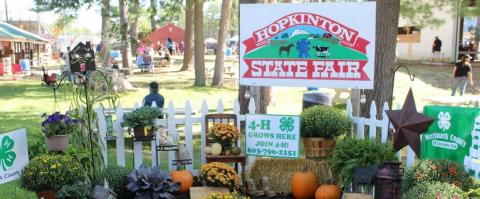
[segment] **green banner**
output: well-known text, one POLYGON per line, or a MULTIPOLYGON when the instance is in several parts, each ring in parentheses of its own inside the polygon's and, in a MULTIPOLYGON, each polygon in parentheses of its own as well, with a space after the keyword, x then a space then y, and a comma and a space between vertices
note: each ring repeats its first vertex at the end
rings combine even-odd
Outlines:
POLYGON ((478 177, 480 168, 480 153, 479 149, 480 141, 480 109, 476 108, 453 107, 447 106, 424 106, 424 114, 425 114, 436 119, 426 132, 422 134, 421 155, 421 159, 447 159, 464 165, 473 174, 478 177))

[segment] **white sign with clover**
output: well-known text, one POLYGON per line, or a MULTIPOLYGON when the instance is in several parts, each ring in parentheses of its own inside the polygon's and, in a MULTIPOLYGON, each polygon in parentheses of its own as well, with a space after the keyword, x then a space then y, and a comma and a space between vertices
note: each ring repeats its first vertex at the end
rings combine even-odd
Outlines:
POLYGON ((16 179, 19 179, 22 169, 27 165, 29 160, 28 155, 27 139, 26 134, 26 129, 20 129, 8 133, 0 134, 0 185, 16 179))
POLYGON ((300 116, 284 115, 270 115, 250 114, 246 116, 246 149, 245 151, 247 155, 272 157, 295 158, 299 158, 300 124, 300 116))

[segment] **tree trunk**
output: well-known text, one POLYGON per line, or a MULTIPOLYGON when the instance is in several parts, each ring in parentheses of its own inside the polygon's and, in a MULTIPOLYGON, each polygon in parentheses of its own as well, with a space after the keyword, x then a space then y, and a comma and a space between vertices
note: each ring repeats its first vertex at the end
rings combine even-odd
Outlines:
POLYGON ((122 59, 123 69, 126 69, 126 74, 129 75, 133 73, 133 72, 130 67, 131 59, 130 39, 128 37, 128 15, 127 10, 128 6, 127 4, 127 0, 119 0, 120 19, 121 29, 121 39, 123 43, 122 48, 122 59))
POLYGON ((230 17, 231 8, 232 4, 232 0, 223 0, 222 4, 221 15, 221 20, 220 20, 218 36, 217 43, 217 52, 215 62, 214 74, 213 79, 212 86, 223 86, 224 81, 224 77, 223 75, 224 71, 225 51, 227 43, 230 17))
MULTIPOLYGON (((375 73, 373 90, 366 90, 366 95, 367 103, 363 104, 360 115, 368 117, 374 117, 369 115, 370 109, 370 104, 373 99, 376 103, 378 113, 383 112, 383 103, 385 102, 392 103, 394 72, 393 74, 393 69, 395 62, 395 50, 396 46, 397 30, 399 18, 400 4, 400 0, 376 0, 376 30, 375 63, 374 73, 375 73)), ((376 116, 382 116, 380 114, 376 116)))
POLYGON ((206 86, 205 69, 204 54, 205 48, 204 44, 203 21, 203 0, 195 0, 195 18, 194 31, 195 53, 194 57, 195 61, 194 65, 195 71, 195 81, 194 85, 197 86, 206 86))
POLYGON ((156 0, 150 0, 150 16, 151 32, 152 32, 156 30, 156 22, 155 17, 157 13, 156 0))
POLYGON ((193 0, 187 0, 186 2, 186 6, 185 27, 185 39, 183 65, 180 71, 185 71, 189 69, 193 63, 194 41, 194 11, 195 1, 193 0))
MULTIPOLYGON (((271 87, 261 87, 251 88, 248 86, 240 86, 239 91, 238 98, 240 106, 240 110, 242 114, 248 112, 248 107, 249 99, 245 98, 246 91, 248 90, 250 93, 251 97, 255 98, 256 109, 256 113, 260 113, 263 114, 267 113, 267 108, 271 100, 271 87), (250 91, 255 91, 258 93, 253 93, 250 91)), ((259 0, 240 0, 239 4, 256 3, 262 3, 267 2, 269 1, 259 0)))
POLYGON ((110 22, 110 0, 102 0, 102 5, 101 9, 102 21, 101 36, 102 48, 100 52, 100 57, 102 57, 101 63, 102 65, 106 65, 106 63, 109 57, 110 53, 108 53, 110 49, 109 46, 109 42, 110 34, 109 36, 110 22))
POLYGON ((131 23, 130 31, 131 47, 131 54, 135 54, 136 50, 138 47, 138 28, 139 10, 139 0, 132 0, 132 5, 131 12, 129 13, 132 17, 133 14, 133 20, 131 23))

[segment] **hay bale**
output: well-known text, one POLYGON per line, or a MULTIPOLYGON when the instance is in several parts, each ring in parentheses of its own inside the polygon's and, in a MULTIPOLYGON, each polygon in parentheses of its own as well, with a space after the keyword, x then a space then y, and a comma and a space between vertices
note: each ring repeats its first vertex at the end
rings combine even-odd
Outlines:
POLYGON ((327 179, 331 178, 332 175, 328 163, 325 161, 316 161, 304 159, 288 159, 266 158, 257 158, 252 166, 250 176, 256 184, 260 184, 262 177, 268 177, 269 179, 270 189, 278 193, 291 193, 290 179, 294 172, 303 170, 304 166, 307 166, 307 169, 315 173, 317 177, 318 183, 325 183, 327 179))

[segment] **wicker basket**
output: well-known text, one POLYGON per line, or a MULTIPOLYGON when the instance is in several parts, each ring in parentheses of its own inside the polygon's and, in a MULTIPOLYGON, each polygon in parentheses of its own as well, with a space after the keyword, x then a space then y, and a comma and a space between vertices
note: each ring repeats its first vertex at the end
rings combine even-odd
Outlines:
POLYGON ((324 158, 329 157, 331 151, 335 146, 335 141, 334 139, 314 138, 302 138, 303 141, 305 154, 307 158, 324 158))

